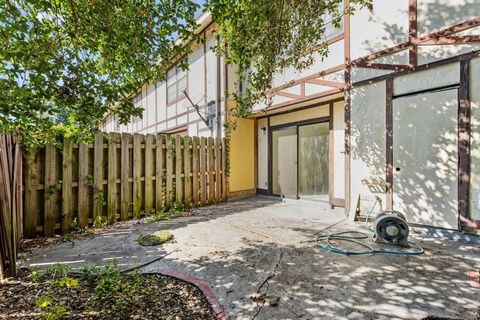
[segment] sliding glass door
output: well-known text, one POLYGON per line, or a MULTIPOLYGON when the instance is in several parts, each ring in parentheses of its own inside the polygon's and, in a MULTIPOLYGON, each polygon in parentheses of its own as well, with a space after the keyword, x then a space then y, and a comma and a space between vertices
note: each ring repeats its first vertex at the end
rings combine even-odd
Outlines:
POLYGON ((297 198, 297 140, 296 127, 290 127, 272 131, 272 157, 273 161, 272 166, 272 194, 284 197, 297 198))
POLYGON ((329 139, 329 122, 318 123, 300 126, 298 128, 298 193, 300 197, 319 197, 328 195, 329 189, 329 172, 328 161, 329 139))
POLYGON ((275 195, 290 198, 296 198, 300 197, 309 198, 324 198, 329 192, 329 183, 328 179, 329 173, 328 160, 329 140, 329 122, 320 122, 322 123, 298 124, 276 128, 272 128, 271 144, 271 172, 272 194, 275 195))

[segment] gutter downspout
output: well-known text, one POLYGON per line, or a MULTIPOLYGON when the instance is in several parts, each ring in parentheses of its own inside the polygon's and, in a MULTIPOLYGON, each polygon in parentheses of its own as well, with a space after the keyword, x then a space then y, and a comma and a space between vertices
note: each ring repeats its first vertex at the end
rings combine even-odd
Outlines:
MULTIPOLYGON (((221 57, 217 56, 216 71, 216 126, 217 124, 216 132, 217 130, 216 135, 217 138, 221 138, 221 57)), ((216 39, 218 44, 220 39, 221 38, 217 35, 216 39)))

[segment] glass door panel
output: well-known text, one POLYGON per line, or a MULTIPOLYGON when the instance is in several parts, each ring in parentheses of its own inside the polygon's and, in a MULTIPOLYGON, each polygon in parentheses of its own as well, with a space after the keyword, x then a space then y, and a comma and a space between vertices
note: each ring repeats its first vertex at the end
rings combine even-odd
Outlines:
POLYGON ((307 125, 299 126, 298 131, 298 192, 300 196, 307 196, 320 197, 328 195, 329 191, 329 168, 328 164, 329 136, 329 122, 324 122, 307 125))
POLYGON ((293 198, 297 198, 297 142, 296 127, 286 128, 272 131, 272 188, 273 194, 293 198))

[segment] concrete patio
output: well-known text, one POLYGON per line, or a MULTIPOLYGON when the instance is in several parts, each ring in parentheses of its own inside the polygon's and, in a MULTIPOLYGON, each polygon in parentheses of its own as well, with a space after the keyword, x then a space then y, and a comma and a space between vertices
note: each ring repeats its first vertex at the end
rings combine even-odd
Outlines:
POLYGON ((67 264, 74 268, 87 264, 104 264, 117 260, 122 268, 128 268, 165 255, 163 259, 145 267, 142 271, 168 270, 193 275, 209 283, 231 319, 421 319, 429 316, 459 319, 477 319, 480 315, 480 290, 469 284, 468 272, 478 272, 480 264, 480 251, 478 246, 460 241, 428 236, 421 233, 413 233, 410 239, 424 246, 425 254, 420 256, 389 255, 347 256, 331 253, 318 248, 313 241, 320 232, 333 232, 350 228, 362 228, 360 223, 349 223, 344 220, 343 208, 331 209, 326 203, 308 200, 289 200, 282 202, 273 199, 257 197, 233 201, 223 204, 195 209, 196 215, 155 223, 123 223, 92 239, 77 240, 43 248, 23 256, 23 264, 30 267, 45 268, 57 262, 67 264), (139 235, 169 229, 175 235, 175 241, 160 247, 142 247, 137 242, 139 235), (281 298, 277 306, 258 304, 251 299, 257 292, 281 298))

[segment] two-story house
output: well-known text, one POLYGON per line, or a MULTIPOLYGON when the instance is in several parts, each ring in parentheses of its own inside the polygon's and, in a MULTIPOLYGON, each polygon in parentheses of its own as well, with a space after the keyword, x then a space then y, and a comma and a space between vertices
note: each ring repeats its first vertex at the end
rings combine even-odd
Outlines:
MULTIPOLYGON (((316 62, 306 71, 287 70, 276 76, 268 105, 255 106, 255 117, 241 120, 230 138, 230 167, 229 188, 231 196, 242 194, 257 194, 310 199, 344 207, 346 215, 353 217, 365 199, 379 199, 382 209, 402 211, 410 223, 453 229, 480 228, 480 1, 474 0, 373 0, 370 8, 345 16, 340 30, 328 25, 325 41, 330 51, 326 59, 317 58, 316 62)), ((204 136, 223 136, 223 124, 230 119, 228 111, 234 102, 224 98, 224 91, 234 92, 235 74, 210 50, 215 41, 214 32, 215 24, 207 13, 199 18, 200 32, 206 39, 205 45, 197 46, 188 58, 190 68, 185 73, 172 65, 166 81, 144 86, 135 99, 145 109, 143 119, 134 119, 128 126, 117 126, 113 117, 107 118, 103 130, 149 133, 176 133, 204 136), (201 118, 183 93, 183 89, 200 108, 201 118)), ((344 0, 343 4, 347 9, 350 1, 344 0)))

